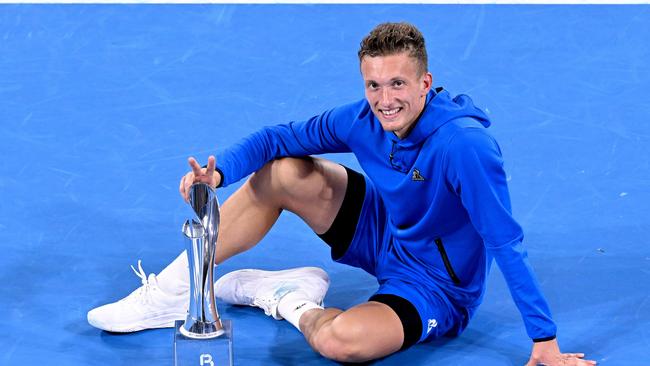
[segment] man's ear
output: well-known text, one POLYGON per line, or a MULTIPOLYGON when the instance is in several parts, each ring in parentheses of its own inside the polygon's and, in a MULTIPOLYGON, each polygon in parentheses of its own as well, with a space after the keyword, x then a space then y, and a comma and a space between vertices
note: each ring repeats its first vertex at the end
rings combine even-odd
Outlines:
POLYGON ((432 82, 433 80, 432 75, 430 72, 426 72, 422 80, 423 94, 426 95, 430 90, 432 86, 432 82))

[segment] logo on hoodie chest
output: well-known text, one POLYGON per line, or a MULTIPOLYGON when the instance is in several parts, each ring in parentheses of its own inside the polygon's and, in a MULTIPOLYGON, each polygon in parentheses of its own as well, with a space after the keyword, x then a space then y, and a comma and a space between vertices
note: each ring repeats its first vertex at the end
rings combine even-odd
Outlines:
POLYGON ((414 168, 412 172, 412 178, 411 176, 412 181, 425 181, 425 178, 421 175, 420 171, 416 168, 414 168))

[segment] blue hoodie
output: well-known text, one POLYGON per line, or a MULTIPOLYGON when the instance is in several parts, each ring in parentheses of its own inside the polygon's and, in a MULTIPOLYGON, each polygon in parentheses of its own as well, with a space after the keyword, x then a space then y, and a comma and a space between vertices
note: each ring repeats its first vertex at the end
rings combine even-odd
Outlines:
POLYGON ((428 93, 424 109, 412 131, 401 140, 393 132, 385 132, 365 99, 357 102, 332 109, 306 121, 266 127, 245 138, 217 156, 217 163, 223 177, 222 186, 236 182, 275 158, 339 152, 353 152, 364 171, 376 187, 386 207, 396 256, 392 259, 414 264, 414 275, 441 288, 455 305, 466 308, 471 316, 482 300, 491 263, 493 257, 502 271, 514 300, 523 318, 528 335, 536 341, 551 339, 556 335, 556 327, 522 245, 523 231, 511 215, 510 201, 500 148, 486 130, 490 123, 487 116, 464 94, 452 99, 447 92, 439 88, 428 93))

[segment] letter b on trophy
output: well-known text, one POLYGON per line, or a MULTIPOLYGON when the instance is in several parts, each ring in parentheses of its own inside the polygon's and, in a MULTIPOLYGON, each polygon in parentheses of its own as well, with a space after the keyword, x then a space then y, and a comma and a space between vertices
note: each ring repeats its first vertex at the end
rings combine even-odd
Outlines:
POLYGON ((176 321, 174 340, 174 366, 200 366, 205 365, 210 366, 233 365, 232 344, 232 329, 230 321, 221 321, 218 314, 214 294, 214 280, 213 275, 215 254, 219 223, 219 205, 215 191, 209 185, 202 183, 196 183, 190 187, 189 201, 196 217, 186 220, 182 228, 186 243, 190 278, 190 294, 188 314, 185 321, 176 321))
POLYGON ((214 366, 214 363, 211 355, 209 354, 201 354, 200 357, 200 365, 203 366, 203 365, 214 366))

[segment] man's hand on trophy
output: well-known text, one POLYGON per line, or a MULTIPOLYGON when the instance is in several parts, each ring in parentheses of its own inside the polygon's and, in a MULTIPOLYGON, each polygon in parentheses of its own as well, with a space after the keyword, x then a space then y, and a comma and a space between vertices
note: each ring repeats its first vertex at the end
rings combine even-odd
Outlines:
POLYGON ((199 182, 207 184, 214 188, 218 186, 221 178, 220 174, 215 174, 216 159, 213 155, 208 158, 208 163, 206 168, 202 168, 196 160, 192 156, 187 160, 192 170, 193 171, 187 173, 180 181, 179 191, 184 200, 187 202, 189 201, 189 190, 192 184, 199 182))

